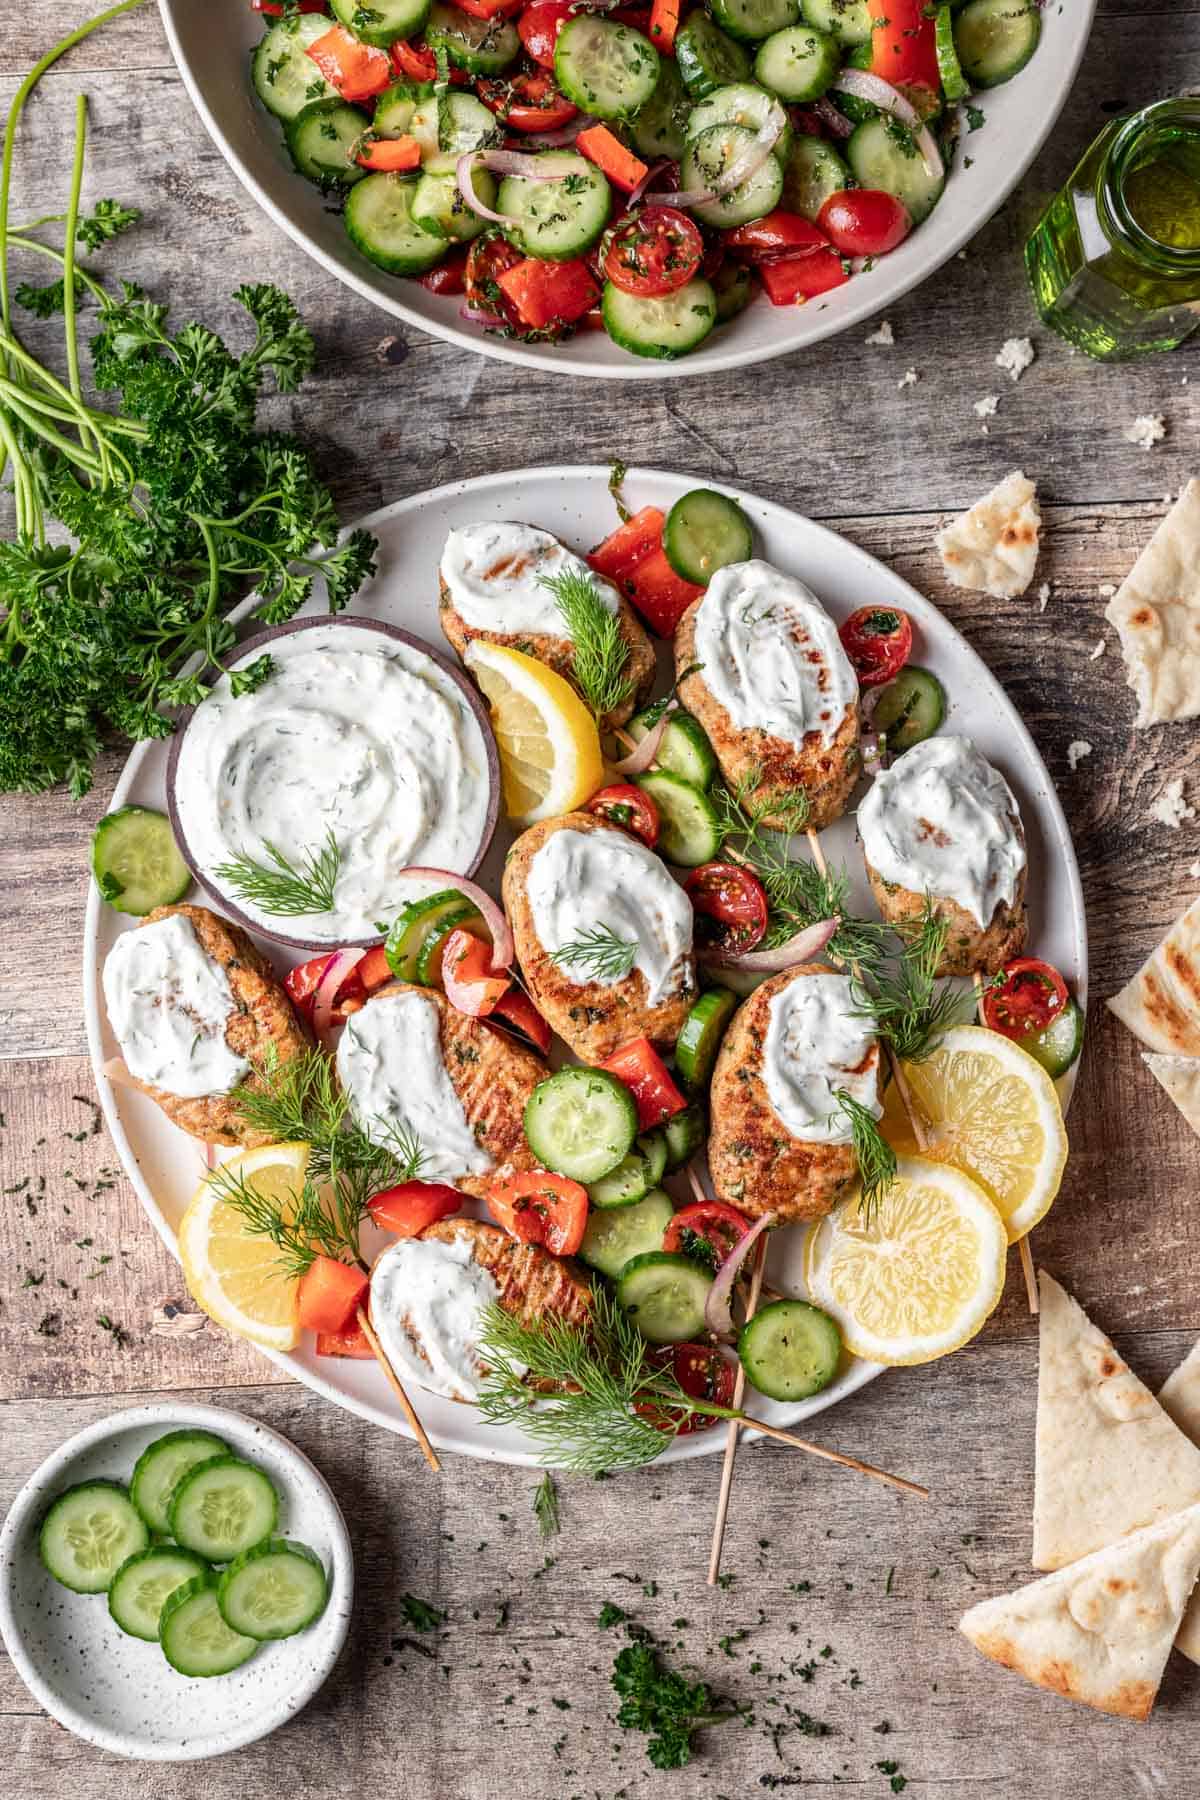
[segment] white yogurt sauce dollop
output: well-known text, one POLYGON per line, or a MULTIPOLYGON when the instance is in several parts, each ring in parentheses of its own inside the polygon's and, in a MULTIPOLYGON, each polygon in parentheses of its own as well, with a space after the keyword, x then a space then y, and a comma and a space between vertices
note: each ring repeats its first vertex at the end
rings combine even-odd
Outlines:
POLYGON ((738 728, 760 730, 799 747, 815 732, 826 746, 833 742, 848 710, 857 703, 858 682, 834 624, 808 586, 759 559, 719 569, 710 582, 695 618, 695 660, 702 665, 701 679, 738 728))
MULTIPOLYGON (((646 1004, 654 1006, 679 990, 688 972, 693 932, 693 911, 689 899, 653 852, 618 828, 607 827, 585 833, 568 827, 552 833, 533 856, 525 883, 536 937, 550 955, 596 931, 605 930, 638 947, 631 969, 641 971, 647 987, 646 1004)), ((556 966, 577 987, 595 981, 610 987, 623 977, 597 975, 586 965, 563 961, 556 966)))
POLYGON ((182 1099, 232 1092, 250 1071, 249 1061, 230 1050, 225 1037, 226 1022, 237 1006, 224 968, 204 950, 190 920, 179 914, 122 933, 104 963, 102 979, 108 1017, 130 1075, 182 1099))
POLYGON ((456 613, 473 629, 503 635, 526 633, 560 637, 571 637, 553 592, 542 583, 571 571, 591 581, 608 611, 616 613, 620 601, 615 587, 592 572, 586 563, 548 532, 525 524, 482 522, 450 531, 439 569, 456 613))
POLYGON ((402 1239, 380 1256, 371 1275, 370 1319, 391 1365, 399 1377, 445 1397, 469 1401, 478 1398, 483 1374, 477 1347, 481 1315, 488 1304, 499 1300, 499 1286, 489 1272, 472 1260, 470 1240, 402 1239))
POLYGON ((834 972, 799 976, 772 998, 768 1008, 768 1024, 763 1053, 762 1075, 771 1106, 792 1137, 809 1142, 840 1144, 851 1142, 851 1128, 836 1096, 842 1090, 878 1118, 883 1114, 878 1092, 879 1045, 866 1020, 854 1016, 857 1009, 848 977, 834 972))
POLYGON ((348 623, 318 626, 275 639, 269 650, 275 667, 261 688, 234 699, 226 674, 197 709, 184 734, 177 767, 175 796, 182 832, 197 863, 209 874, 239 854, 270 867, 272 845, 296 868, 323 849, 331 831, 342 855, 332 911, 283 919, 230 890, 230 898, 254 921, 317 945, 376 935, 376 926, 422 888, 397 879, 406 866, 425 865, 465 873, 475 860, 483 837, 491 792, 483 729, 451 675, 424 653, 384 634, 348 623))
POLYGON ((935 735, 914 746, 878 775, 858 808, 857 822, 867 860, 884 880, 915 892, 953 900, 986 929, 1001 903, 1011 905, 1027 860, 1016 801, 1005 779, 980 753, 968 737, 935 735))
POLYGON ((439 1012, 434 1001, 415 991, 381 994, 349 1017, 336 1052, 337 1072, 354 1117, 368 1136, 383 1142, 389 1130, 403 1129, 418 1139, 426 1159, 421 1172, 425 1179, 453 1181, 465 1175, 487 1174, 495 1159, 478 1143, 442 1058, 439 1012))

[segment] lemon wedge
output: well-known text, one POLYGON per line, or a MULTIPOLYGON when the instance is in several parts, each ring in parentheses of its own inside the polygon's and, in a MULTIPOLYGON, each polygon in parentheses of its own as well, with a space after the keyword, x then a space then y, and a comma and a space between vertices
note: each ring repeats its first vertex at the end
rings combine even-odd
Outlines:
POLYGON ((541 662, 518 650, 476 639, 467 646, 464 660, 490 705, 492 726, 500 753, 505 810, 515 824, 526 826, 577 808, 603 784, 604 768, 598 731, 593 718, 569 682, 541 662))
POLYGON ((1058 1192, 1067 1160, 1068 1142, 1060 1104, 1052 1079, 1036 1060, 1011 1040, 984 1028, 966 1025, 949 1028, 936 1051, 923 1062, 903 1065, 903 1075, 927 1141, 919 1146, 892 1084, 888 1094, 884 1122, 885 1135, 898 1151, 913 1152, 956 1166, 983 1187, 1004 1218, 1010 1243, 1016 1243, 1046 1214, 1058 1192))
MULTIPOLYGON (((221 1184, 210 1175, 200 1186, 180 1221, 177 1244, 188 1289, 200 1307, 219 1325, 259 1345, 283 1352, 294 1348, 299 1341, 296 1281, 289 1272, 287 1261, 267 1236, 249 1231, 243 1213, 222 1196, 221 1184)), ((285 1143, 242 1152, 220 1165, 266 1203, 286 1207, 303 1183, 309 1147, 301 1143, 285 1143)))
POLYGON ((899 1158, 896 1179, 870 1217, 852 1197, 812 1228, 805 1243, 804 1272, 811 1298, 836 1319, 847 1347, 862 1358, 891 1365, 924 1363, 955 1351, 976 1335, 1001 1298, 1006 1272, 1007 1238, 1003 1219, 982 1188, 952 1166, 908 1156, 899 1158))

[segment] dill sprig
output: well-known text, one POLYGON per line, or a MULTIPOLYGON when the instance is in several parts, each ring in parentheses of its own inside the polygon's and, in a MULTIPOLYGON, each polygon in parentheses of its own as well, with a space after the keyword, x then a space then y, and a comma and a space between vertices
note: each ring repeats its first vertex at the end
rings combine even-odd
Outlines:
POLYGON ((560 965, 580 968, 597 980, 614 981, 622 979, 630 973, 636 960, 639 947, 637 940, 624 939, 607 925, 584 929, 580 935, 551 953, 551 960, 560 965))
POLYGON ((527 1324, 493 1304, 484 1311, 479 1339, 480 1354, 488 1369, 477 1405, 489 1423, 517 1427, 537 1442, 553 1465, 590 1476, 614 1469, 644 1465, 659 1456, 685 1422, 693 1417, 742 1418, 740 1411, 688 1396, 670 1371, 651 1360, 650 1346, 612 1295, 600 1287, 594 1291, 588 1323, 584 1328, 551 1313, 527 1324), (534 1396, 529 1383, 554 1390, 534 1396))
POLYGON ((552 1475, 546 1471, 534 1494, 533 1507, 541 1538, 546 1539, 555 1535, 560 1531, 559 1501, 557 1488, 552 1475))
POLYGON ((854 993, 859 1009, 856 1015, 871 1020, 877 1033, 899 1060, 920 1063, 935 1051, 946 1029, 965 1020, 973 1004, 973 998, 945 984, 939 985, 937 977, 949 933, 949 921, 937 915, 928 896, 921 917, 893 927, 901 940, 901 951, 893 966, 873 969, 870 986, 859 980, 854 981, 854 993))
POLYGON ((606 607, 593 577, 569 568, 556 575, 540 577, 542 586, 552 593, 573 645, 571 677, 597 721, 621 707, 634 693, 634 683, 626 674, 630 650, 621 632, 619 616, 606 607))
POLYGON ((341 851, 330 828, 322 850, 304 855, 299 870, 270 842, 265 845, 274 867, 269 867, 241 854, 214 869, 215 876, 230 886, 241 899, 249 901, 264 911, 277 916, 299 916, 331 912, 336 905, 335 890, 341 866, 341 851))
POLYGON ((894 1182, 897 1166, 896 1154, 883 1136, 873 1112, 843 1089, 838 1089, 835 1095, 839 1110, 849 1124, 852 1144, 857 1158, 861 1185, 859 1208, 870 1218, 894 1182))

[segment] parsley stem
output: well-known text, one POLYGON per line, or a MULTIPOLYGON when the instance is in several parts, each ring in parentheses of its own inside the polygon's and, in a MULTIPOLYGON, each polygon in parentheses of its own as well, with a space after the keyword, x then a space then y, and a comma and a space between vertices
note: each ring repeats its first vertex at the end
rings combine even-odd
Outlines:
MULTIPOLYGON (((9 232, 8 243, 11 248, 40 255, 56 263, 61 267, 65 266, 65 255, 53 246, 16 232, 9 232)), ((101 306, 113 305, 112 295, 81 265, 77 264, 75 272, 77 278, 88 290, 101 306)))
MULTIPOLYGON (((63 455, 98 478, 102 476, 103 468, 101 458, 83 447, 82 442, 77 444, 64 437, 43 417, 31 409, 25 396, 19 399, 10 391, 6 401, 9 411, 63 455)), ((84 430, 80 427, 81 439, 84 430)))
POLYGON ((220 568, 216 545, 212 529, 208 522, 193 515, 188 515, 199 530, 204 541, 208 556, 209 572, 209 582, 207 603, 200 623, 204 624, 214 616, 218 605, 220 590, 220 568))
MULTIPOLYGON (((83 407, 76 318, 76 238, 86 142, 87 120, 87 97, 81 92, 76 101, 74 158, 65 229, 63 274, 64 312, 64 332, 69 389, 78 406, 83 407)), ((86 423, 81 422, 78 428, 81 442, 85 448, 94 434, 86 423)))

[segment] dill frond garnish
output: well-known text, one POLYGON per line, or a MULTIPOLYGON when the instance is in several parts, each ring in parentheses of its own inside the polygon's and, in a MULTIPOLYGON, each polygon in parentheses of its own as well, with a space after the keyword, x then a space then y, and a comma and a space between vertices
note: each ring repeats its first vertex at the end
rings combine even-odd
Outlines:
POLYGON ((560 1528, 558 1491, 552 1475, 547 1471, 535 1491, 532 1503, 541 1538, 546 1539, 557 1534, 560 1528))
POLYGON ((335 905, 335 889, 341 866, 341 852, 333 833, 329 830, 322 850, 304 855, 299 870, 270 842, 265 843, 273 867, 258 863, 243 854, 215 868, 214 875, 233 889, 240 899, 249 901, 265 912, 280 916, 298 916, 331 912, 335 905))
POLYGON ((897 1163, 895 1152, 883 1137, 874 1114, 845 1090, 840 1088, 835 1095, 839 1110, 849 1124, 852 1144, 858 1162, 861 1187, 859 1208, 869 1219, 890 1188, 895 1178, 897 1163))
POLYGON ((950 930, 949 922, 937 915, 928 896, 921 917, 892 927, 901 941, 901 953, 892 965, 872 969, 870 985, 855 979, 854 996, 859 1007, 856 1016, 868 1019, 896 1057, 903 1062, 921 1062, 934 1052, 947 1028, 965 1021, 974 1005, 973 996, 938 983, 937 974, 950 930))
POLYGON ((606 925, 583 930, 579 936, 551 953, 551 960, 557 964, 582 969, 596 980, 615 981, 622 979, 630 973, 636 960, 639 947, 637 940, 624 939, 606 925))
POLYGON ((626 674, 630 651, 621 631, 618 613, 608 610, 592 577, 569 568, 556 575, 540 577, 541 585, 552 593, 573 646, 571 677, 597 721, 621 707, 634 693, 634 683, 626 674))

